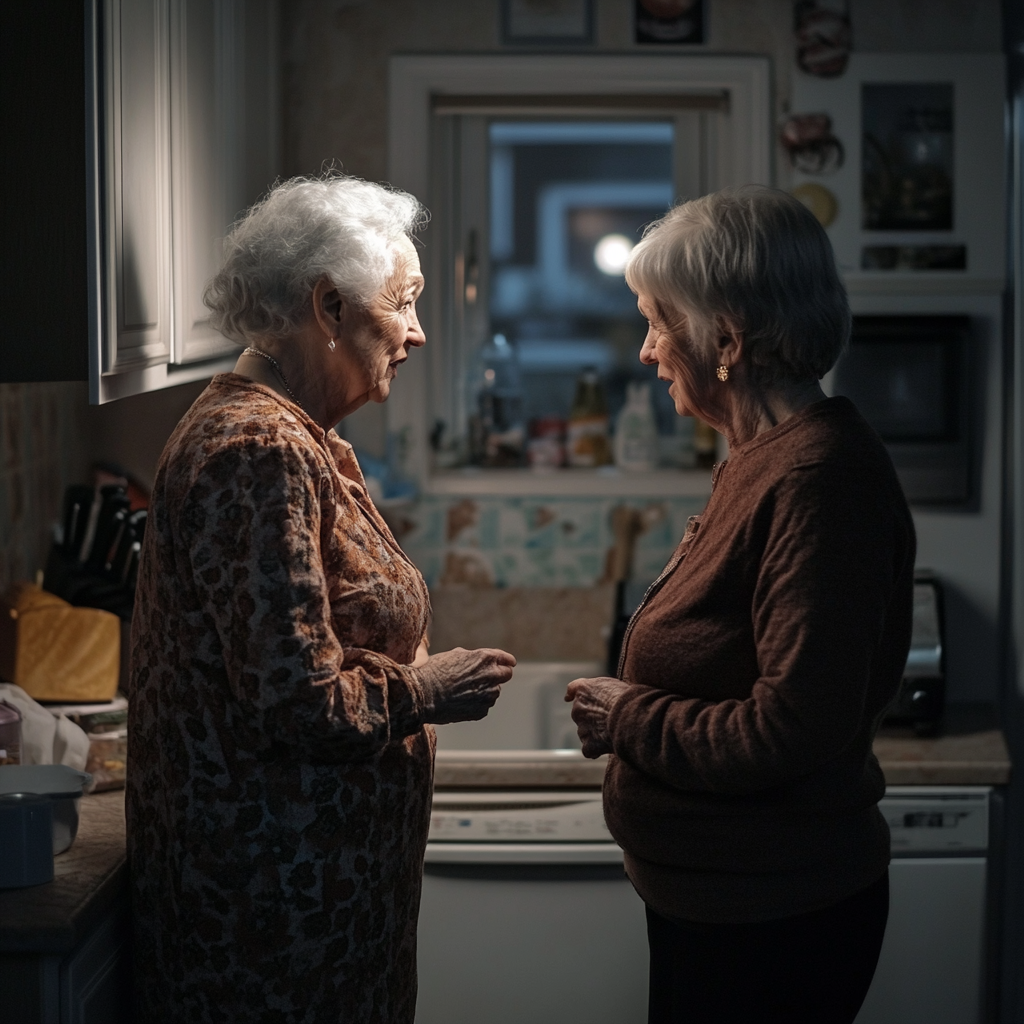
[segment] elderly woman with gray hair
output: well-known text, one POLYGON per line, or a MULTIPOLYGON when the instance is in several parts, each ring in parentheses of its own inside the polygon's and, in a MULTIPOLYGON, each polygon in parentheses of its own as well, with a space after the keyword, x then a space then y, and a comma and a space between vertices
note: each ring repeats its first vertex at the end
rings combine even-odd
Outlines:
POLYGON ((284 182, 236 224, 226 243, 224 266, 206 290, 213 324, 246 347, 233 372, 216 377, 177 426, 159 462, 141 564, 131 639, 130 766, 127 797, 129 862, 132 880, 138 1020, 152 1022, 413 1022, 416 993, 416 925, 432 786, 435 723, 482 719, 511 673, 515 658, 497 649, 426 654, 427 588, 374 507, 351 449, 332 426, 367 401, 384 402, 399 367, 425 340, 414 306, 424 284, 411 234, 425 216, 414 197, 349 177, 284 182))
POLYGON ((851 315, 826 234, 806 209, 785 193, 749 185, 682 204, 650 228, 631 256, 626 277, 650 326, 639 359, 658 368, 680 415, 699 415, 727 436, 730 452, 714 472, 711 497, 703 514, 692 518, 676 552, 635 613, 625 636, 618 678, 580 679, 568 691, 586 756, 610 755, 604 789, 605 819, 625 852, 627 872, 646 905, 651 952, 649 1020, 654 1024, 851 1024, 872 980, 888 916, 889 830, 877 807, 885 782, 871 746, 876 727, 899 684, 910 642, 915 539, 912 521, 890 459, 878 437, 845 397, 826 398, 819 385, 847 345, 851 315))

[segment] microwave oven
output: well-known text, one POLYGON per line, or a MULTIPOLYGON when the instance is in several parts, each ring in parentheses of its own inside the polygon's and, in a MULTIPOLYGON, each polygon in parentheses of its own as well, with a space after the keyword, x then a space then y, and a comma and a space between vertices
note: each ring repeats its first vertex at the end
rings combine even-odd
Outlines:
POLYGON ((960 315, 863 315, 854 317, 850 346, 823 383, 828 394, 848 396, 885 442, 909 502, 919 504, 968 506, 976 497, 977 403, 974 396, 971 317, 960 315))

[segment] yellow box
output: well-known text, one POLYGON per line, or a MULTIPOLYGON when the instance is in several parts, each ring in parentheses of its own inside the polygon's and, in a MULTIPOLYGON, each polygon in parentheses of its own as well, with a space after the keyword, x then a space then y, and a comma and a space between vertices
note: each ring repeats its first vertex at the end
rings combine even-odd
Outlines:
POLYGON ((65 702, 97 702, 110 700, 115 696, 119 677, 121 622, 115 614, 97 609, 76 607, 30 583, 13 584, 0 602, 0 677, 19 686, 35 700, 65 702))

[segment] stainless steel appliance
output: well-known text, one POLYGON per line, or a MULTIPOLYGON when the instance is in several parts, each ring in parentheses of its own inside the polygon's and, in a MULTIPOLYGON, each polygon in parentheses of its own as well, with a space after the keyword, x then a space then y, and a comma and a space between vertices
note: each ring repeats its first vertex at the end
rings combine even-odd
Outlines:
POLYGON ((942 315, 891 315, 887 316, 854 316, 850 348, 827 378, 826 390, 849 397, 881 436, 890 453, 910 503, 969 505, 977 489, 977 403, 974 393, 971 317, 942 315))
POLYGON ((886 714, 886 723, 910 725, 918 735, 932 735, 937 731, 945 708, 945 666, 942 591, 939 583, 930 572, 919 570, 915 575, 913 606, 913 621, 911 645, 898 696, 886 714))

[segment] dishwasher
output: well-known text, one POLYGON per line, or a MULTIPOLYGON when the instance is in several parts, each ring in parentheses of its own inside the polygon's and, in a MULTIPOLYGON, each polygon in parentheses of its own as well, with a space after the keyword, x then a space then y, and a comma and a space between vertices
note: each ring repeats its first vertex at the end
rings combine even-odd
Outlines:
POLYGON ((983 786, 890 786, 879 805, 889 824, 892 848, 890 871, 890 913, 877 971, 855 1024, 981 1024, 985 1019, 987 905, 991 788, 983 786))
MULTIPOLYGON (((479 788, 435 791, 426 856, 418 938, 419 991, 415 1024, 646 1024, 648 955, 644 906, 624 874, 622 852, 605 827, 599 786, 589 788, 509 790, 479 788)), ((564 692, 571 679, 602 674, 599 662, 520 663, 494 711, 485 720, 438 727, 438 763, 549 763, 554 777, 560 764, 583 761, 564 692)))
POLYGON ((605 828, 599 791, 485 792, 468 790, 436 793, 426 857, 418 943, 419 992, 416 1024, 646 1024, 648 955, 644 906, 624 874, 622 853, 605 828))
MULTIPOLYGON (((418 943, 419 989, 416 1024, 646 1024, 648 957, 644 906, 623 873, 622 853, 604 826, 600 789, 466 789, 436 791, 425 863, 418 943)), ((890 916, 876 974, 856 1024, 983 1024, 984 1015, 986 911, 991 790, 986 786, 889 787, 880 805, 891 830, 890 916)), ((572 678, 601 674, 603 666, 586 663, 520 663, 510 687, 489 719, 438 728, 438 763, 547 762, 556 777, 558 765, 583 761, 563 691, 572 678)))

